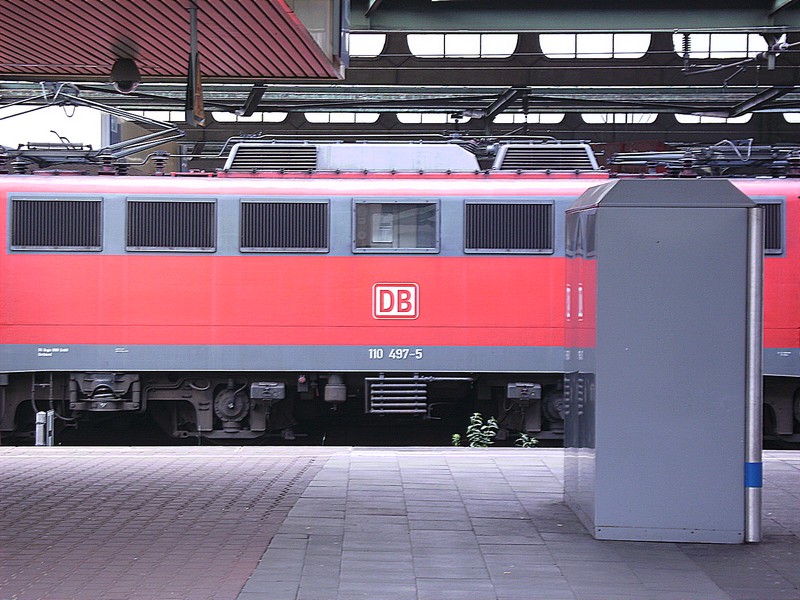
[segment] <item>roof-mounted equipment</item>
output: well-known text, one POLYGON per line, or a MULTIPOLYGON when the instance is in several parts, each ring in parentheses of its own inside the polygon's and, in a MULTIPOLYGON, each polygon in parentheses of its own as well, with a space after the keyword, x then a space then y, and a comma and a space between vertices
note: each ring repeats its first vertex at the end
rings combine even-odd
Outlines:
POLYGON ((473 172, 479 169, 476 157, 459 145, 447 143, 415 144, 404 143, 318 143, 266 142, 241 142, 233 146, 224 167, 227 172, 290 171, 358 172, 473 172))
POLYGON ((624 172, 660 173, 675 177, 718 176, 755 176, 760 175, 800 177, 800 148, 793 146, 780 146, 754 145, 752 139, 746 140, 724 140, 710 146, 695 146, 677 147, 671 151, 637 152, 618 153, 612 156, 608 164, 613 170, 624 172))
POLYGON ((598 171, 599 167, 595 156, 589 144, 581 142, 553 142, 514 143, 497 144, 497 151, 492 170, 505 171, 598 171))

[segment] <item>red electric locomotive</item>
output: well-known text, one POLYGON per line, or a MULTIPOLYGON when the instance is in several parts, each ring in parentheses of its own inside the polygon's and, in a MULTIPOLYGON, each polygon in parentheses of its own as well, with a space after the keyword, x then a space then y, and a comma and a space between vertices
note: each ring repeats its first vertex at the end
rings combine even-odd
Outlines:
MULTIPOLYGON (((191 176, 110 177, 42 174, 0 176, 0 226, 6 245, 0 259, 0 432, 31 430, 34 412, 51 408, 69 424, 113 414, 150 415, 172 436, 244 441, 275 434, 292 439, 298 425, 331 412, 432 417, 452 409, 496 415, 503 429, 556 438, 562 433, 561 382, 563 375, 565 302, 564 211, 583 191, 606 180, 585 145, 559 145, 558 153, 577 152, 578 164, 552 159, 555 144, 503 145, 493 169, 481 170, 469 151, 455 144, 304 145, 241 145, 223 171, 191 176), (548 169, 527 170, 550 159, 548 169)), ((800 441, 800 227, 800 179, 738 179, 735 184, 766 209, 768 228, 765 245, 765 389, 767 433, 791 441, 800 441)))

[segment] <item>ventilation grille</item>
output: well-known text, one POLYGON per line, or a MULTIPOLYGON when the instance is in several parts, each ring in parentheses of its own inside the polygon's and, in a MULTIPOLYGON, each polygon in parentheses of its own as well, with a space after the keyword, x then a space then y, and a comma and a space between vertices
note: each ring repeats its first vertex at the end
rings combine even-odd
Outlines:
POLYGON ((493 166, 494 170, 511 170, 534 171, 548 170, 553 171, 598 170, 597 162, 590 146, 586 144, 538 144, 536 145, 508 145, 500 147, 493 166))
POLYGON ((553 253, 553 204, 505 204, 469 203, 465 206, 465 252, 509 252, 532 253, 553 253))
POLYGON ((760 204, 764 210, 764 250, 765 254, 781 254, 783 251, 783 223, 782 204, 778 203, 764 203, 760 204))
POLYGON ((414 378, 365 378, 366 386, 366 413, 371 414, 427 414, 428 408, 427 383, 414 378))
POLYGON ((215 203, 211 201, 127 201, 127 250, 153 250, 214 251, 216 234, 215 217, 215 203))
POLYGON ((303 145, 293 144, 289 145, 241 143, 234 145, 224 167, 225 170, 237 172, 270 171, 301 171, 317 169, 317 148, 313 145, 303 145))
POLYGON ((241 251, 246 252, 273 251, 288 251, 323 252, 328 250, 328 204, 319 202, 315 203, 283 202, 243 202, 241 206, 241 251))
POLYGON ((87 251, 100 251, 102 246, 102 202, 98 200, 38 200, 14 199, 12 203, 11 248, 19 250, 36 249, 87 251))

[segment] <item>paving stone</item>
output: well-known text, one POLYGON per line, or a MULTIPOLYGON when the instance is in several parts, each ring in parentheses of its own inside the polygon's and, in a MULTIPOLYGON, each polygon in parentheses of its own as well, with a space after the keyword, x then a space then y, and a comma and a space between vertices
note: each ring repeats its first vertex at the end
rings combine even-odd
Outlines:
POLYGON ((764 540, 761 544, 725 545, 595 541, 563 502, 563 452, 559 450, 468 449, 228 448, 167 449, 89 448, 33 449, 0 447, 0 598, 194 599, 288 600, 293 599, 492 600, 622 598, 665 600, 782 599, 800 598, 800 452, 765 452, 764 540))
POLYGON ((430 578, 417 578, 417 591, 419 600, 492 600, 496 598, 494 587, 486 578, 471 578, 465 577, 458 579, 444 579, 432 577, 430 578))
POLYGON ((325 462, 327 452, 298 451, 270 453, 262 449, 249 449, 244 455, 230 449, 180 448, 131 450, 122 448, 0 448, 0 575, 2 599, 21 595, 12 581, 36 581, 43 565, 49 565, 50 592, 30 596, 49 598, 180 598, 191 592, 196 597, 234 597, 242 588, 288 511, 325 462), (15 564, 7 556, 29 551, 35 559, 15 564), (5 575, 14 568, 14 579, 5 575), (87 597, 86 585, 93 591, 87 597), (280 513, 280 520, 269 518, 280 513))

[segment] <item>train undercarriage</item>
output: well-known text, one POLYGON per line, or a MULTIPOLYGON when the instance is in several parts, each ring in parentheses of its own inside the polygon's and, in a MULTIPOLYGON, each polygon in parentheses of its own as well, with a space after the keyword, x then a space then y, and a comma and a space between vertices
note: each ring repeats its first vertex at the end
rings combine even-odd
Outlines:
POLYGON ((270 443, 291 442, 305 435, 305 431, 321 420, 354 421, 365 427, 380 420, 384 423, 418 421, 427 422, 448 419, 466 424, 469 415, 475 412, 497 419, 499 441, 522 432, 540 439, 560 440, 563 436, 561 374, 518 375, 514 374, 324 373, 200 373, 46 372, 0 375, 0 431, 6 440, 14 435, 31 438, 37 412, 53 410, 58 427, 76 430, 127 417, 133 419, 145 417, 171 438, 207 440, 217 443, 270 443))
MULTIPOLYGON (((356 420, 366 428, 365 415, 383 419, 432 421, 455 416, 464 420, 475 411, 498 419, 500 439, 522 432, 540 439, 560 440, 563 436, 563 393, 560 374, 543 374, 524 377, 506 374, 365 374, 191 373, 48 372, 0 375, 0 431, 4 439, 32 437, 36 412, 53 409, 58 427, 76 429, 116 417, 146 417, 172 439, 195 438, 217 442, 246 443, 291 442, 304 435, 308 425, 323 419, 356 420)), ((764 439, 797 447, 800 443, 800 379, 767 376, 764 387, 764 439)))

